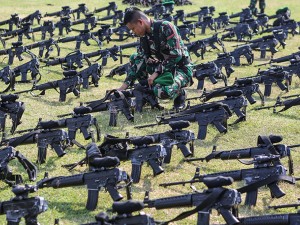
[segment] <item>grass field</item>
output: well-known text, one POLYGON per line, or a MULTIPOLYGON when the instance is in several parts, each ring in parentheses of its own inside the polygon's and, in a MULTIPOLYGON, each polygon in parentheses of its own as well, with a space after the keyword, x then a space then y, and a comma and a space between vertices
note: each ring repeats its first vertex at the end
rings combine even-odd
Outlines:
MULTIPOLYGON (((211 126, 208 127, 207 139, 195 141, 195 157, 203 157, 212 151, 213 144, 219 149, 228 150, 256 146, 257 135, 279 134, 283 136, 283 143, 289 145, 300 143, 300 118, 299 107, 294 107, 285 112, 278 114, 273 114, 271 110, 258 111, 254 110, 260 103, 258 96, 254 96, 258 103, 247 108, 247 121, 228 128, 228 134, 219 134, 217 130, 211 126)), ((107 89, 117 88, 125 78, 116 76, 110 79, 105 77, 111 69, 119 65, 119 61, 113 62, 110 58, 108 64, 105 68, 98 88, 92 86, 89 90, 81 89, 80 99, 69 93, 66 102, 58 102, 58 93, 54 90, 46 91, 46 96, 34 97, 29 94, 20 94, 20 100, 25 102, 26 108, 19 130, 35 127, 39 118, 46 120, 58 120, 57 115, 71 112, 74 107, 84 102, 103 98, 107 89)), ((187 163, 183 161, 182 154, 174 149, 171 164, 164 165, 165 173, 153 178, 151 168, 144 166, 140 183, 133 185, 133 197, 137 200, 143 200, 145 191, 150 190, 150 199, 187 193, 192 191, 188 186, 183 187, 179 186, 165 189, 158 186, 159 183, 191 179, 197 166, 201 167, 201 174, 236 169, 249 168, 238 162, 230 161, 213 160, 208 163, 187 163)), ((106 210, 111 207, 112 201, 108 194, 100 190, 97 210, 91 212, 86 210, 87 188, 83 187, 56 189, 42 189, 30 196, 40 195, 48 201, 49 209, 38 217, 40 224, 53 224, 55 218, 59 218, 61 225, 81 224, 94 221, 94 217, 98 212, 106 210)), ((108 127, 109 112, 98 113, 94 115, 100 123, 102 135, 108 133, 124 138, 126 132, 130 132, 130 136, 151 134, 168 130, 168 126, 163 126, 139 130, 135 129, 134 125, 154 122, 154 115, 160 112, 156 110, 145 109, 143 114, 136 114, 134 124, 127 121, 120 113, 117 127, 108 127)), ((81 1, 51 0, 6 1, 0 0, 0 21, 7 19, 14 13, 18 13, 21 18, 38 9, 44 14, 60 10, 62 6, 68 5, 72 8, 76 8, 81 1)), ((279 199, 271 199, 269 189, 263 188, 259 190, 257 205, 256 208, 240 207, 240 216, 261 215, 276 212, 265 209, 268 205, 281 204, 296 202, 299 195, 298 185, 279 184, 286 195, 279 199)), ((50 177, 64 175, 76 174, 85 170, 85 167, 77 168, 71 173, 60 166, 77 161, 85 157, 85 151, 72 147, 67 150, 67 154, 63 158, 58 158, 53 150, 48 151, 47 162, 38 166, 38 180, 42 179, 47 170, 50 177)), ((228 0, 218 1, 201 1, 191 0, 194 4, 181 7, 177 6, 175 10, 182 8, 187 12, 197 11, 201 6, 216 6, 216 17, 219 12, 235 13, 248 6, 249 1, 228 0)), ((254 52, 255 60, 252 66, 235 67, 235 71, 229 79, 229 84, 233 83, 235 77, 241 77, 254 76, 259 68, 253 66, 271 60, 269 51, 265 60, 259 59, 260 52, 254 52)), ((267 1, 266 14, 271 15, 278 9, 287 6, 291 9, 293 19, 300 22, 300 16, 297 12, 300 8, 299 2, 291 0, 285 1, 267 1)), ((275 58, 299 51, 300 36, 289 35, 286 48, 275 54, 275 58)), ((45 67, 40 71, 42 75, 41 83, 62 78, 60 65, 52 67, 45 67)), ((162 210, 158 211, 146 209, 144 210, 159 220, 167 220, 188 209, 162 210)), ((37 150, 37 145, 29 145, 16 148, 32 161, 36 162, 37 150)), ((11 188, 0 181, 0 201, 5 201, 12 197, 11 188)), ((299 148, 293 150, 295 177, 300 176, 300 157, 299 148)), ((207 62, 216 58, 217 50, 206 53, 204 61, 192 54, 193 63, 207 62)), ((15 174, 21 172, 28 184, 35 184, 28 181, 27 174, 15 159, 10 164, 15 174)), ((90 11, 107 5, 109 2, 88 0, 85 2, 90 11)), ((267 105, 274 104, 277 96, 282 94, 277 86, 273 86, 271 96, 266 100, 267 105)), ((75 43, 60 44, 62 57, 75 49, 75 43)), ((300 89, 300 81, 298 77, 294 77, 289 94, 298 94, 300 89)), ((212 224, 222 224, 223 219, 214 211, 211 216, 212 224)), ((82 52, 91 52, 97 49, 96 44, 91 40, 91 46, 82 45, 82 52)), ((175 224, 196 224, 196 215, 195 215, 175 224)), ((195 84, 191 87, 187 88, 189 97, 199 95, 195 84)), ((30 89, 33 84, 17 84, 16 91, 30 89)), ((213 31, 208 31, 206 35, 201 35, 198 28, 196 37, 192 41, 212 35, 213 31)), ((130 173, 131 169, 130 162, 123 163, 119 166, 130 173)), ((86 146, 89 142, 84 140, 81 134, 77 133, 78 141, 86 146)), ((225 42, 226 49, 231 50, 236 42, 225 42)), ((163 101, 162 105, 168 109, 172 108, 172 102, 163 101)), ((121 0, 116 0, 119 9, 123 10, 128 6, 122 5, 121 0)), ((103 48, 123 43, 112 42, 108 44, 105 42, 103 48)), ((198 126, 194 122, 190 128, 197 134, 198 126)), ((4 60, 0 64, 1 68, 6 66, 7 58, 0 57, 4 60)), ((232 186, 234 188, 244 186, 240 181, 232 186)), ((6 224, 4 214, 0 219, 0 224, 6 224)), ((40 34, 35 34, 35 41, 41 40, 40 34)), ((194 184, 199 190, 205 187, 201 184, 194 184)), ((287 209, 280 212, 295 212, 295 209, 287 209)), ((207 82, 207 89, 213 89, 214 87, 207 82)), ((16 59, 13 67, 22 63, 16 59)), ((33 41, 24 39, 25 44, 29 44, 33 41)), ((57 20, 59 18, 43 18, 42 21, 50 19, 57 20)), ((17 39, 8 40, 8 46, 17 39)), ((98 17, 103 17, 106 13, 98 13, 98 17)), ((70 32, 70 37, 78 34, 75 32, 70 32)), ((56 29, 54 39, 58 38, 58 33, 56 29)), ((283 163, 287 166, 287 159, 282 159, 283 163)), ((236 119, 234 115, 229 121, 232 122, 236 119)), ((220 81, 215 87, 220 87, 222 85, 220 81)), ((125 42, 137 41, 134 39, 130 39, 125 42)), ((82 25, 77 25, 78 29, 82 29, 82 25)), ((200 103, 193 100, 192 104, 200 103)), ((0 91, 4 88, 2 82, 0 91)), ((120 191, 125 197, 125 191, 120 191)), ((263 65, 262 70, 268 67, 263 65)), ((37 48, 32 52, 37 53, 37 48)), ((56 55, 54 50, 52 56, 56 55)), ((129 50, 124 53, 131 53, 129 50)), ((30 59, 25 57, 25 61, 30 59)), ((264 86, 260 86, 263 91, 264 86)))

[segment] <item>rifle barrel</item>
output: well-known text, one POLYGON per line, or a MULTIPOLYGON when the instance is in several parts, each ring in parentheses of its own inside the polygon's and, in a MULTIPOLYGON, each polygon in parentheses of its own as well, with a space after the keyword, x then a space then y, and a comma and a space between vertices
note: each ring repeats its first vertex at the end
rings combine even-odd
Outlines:
POLYGON ((154 124, 149 124, 136 126, 133 128, 142 129, 140 128, 152 127, 160 124, 156 123, 152 123, 154 124))
POLYGON ((203 161, 206 159, 204 158, 187 158, 183 160, 187 162, 198 161, 203 161))
POLYGON ((73 113, 69 113, 65 114, 57 115, 58 118, 60 118, 73 115, 73 113))
POLYGON ((298 208, 300 205, 299 203, 294 203, 296 204, 287 204, 272 206, 268 206, 269 209, 276 209, 285 208, 289 208, 293 207, 298 208))
POLYGON ((198 182, 202 182, 202 180, 200 179, 192 179, 194 180, 177 182, 163 183, 159 184, 159 186, 165 187, 178 185, 182 185, 184 186, 186 184, 190 183, 190 184, 198 182))
POLYGON ((287 146, 290 148, 295 148, 300 147, 300 144, 295 144, 297 145, 293 145, 287 146))

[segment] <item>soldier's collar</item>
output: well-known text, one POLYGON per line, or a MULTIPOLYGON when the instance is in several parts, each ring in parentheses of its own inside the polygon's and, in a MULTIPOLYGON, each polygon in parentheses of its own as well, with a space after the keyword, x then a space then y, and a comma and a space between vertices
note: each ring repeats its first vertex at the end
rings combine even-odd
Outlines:
POLYGON ((150 22, 150 33, 147 35, 153 35, 154 29, 154 24, 155 22, 151 17, 150 22))

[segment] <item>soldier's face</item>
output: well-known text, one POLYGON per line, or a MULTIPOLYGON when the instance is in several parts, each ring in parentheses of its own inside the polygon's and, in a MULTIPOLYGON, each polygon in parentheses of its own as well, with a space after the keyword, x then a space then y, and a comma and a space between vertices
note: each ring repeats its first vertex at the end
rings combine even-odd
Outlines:
POLYGON ((140 19, 137 22, 133 23, 128 23, 126 26, 136 35, 140 37, 144 36, 146 34, 146 30, 144 21, 140 19))

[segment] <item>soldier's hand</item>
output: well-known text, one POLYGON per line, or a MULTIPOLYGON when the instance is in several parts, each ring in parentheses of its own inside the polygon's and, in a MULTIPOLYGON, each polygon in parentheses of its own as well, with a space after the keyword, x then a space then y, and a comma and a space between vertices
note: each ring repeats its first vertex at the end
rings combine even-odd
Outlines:
POLYGON ((154 72, 148 79, 148 85, 151 86, 152 86, 154 80, 158 77, 158 73, 154 72))

